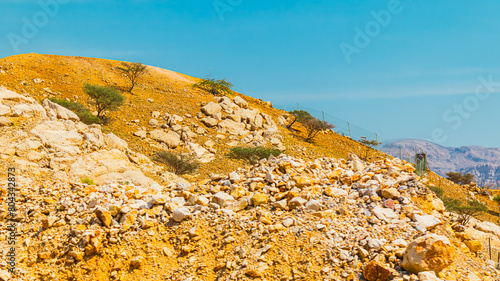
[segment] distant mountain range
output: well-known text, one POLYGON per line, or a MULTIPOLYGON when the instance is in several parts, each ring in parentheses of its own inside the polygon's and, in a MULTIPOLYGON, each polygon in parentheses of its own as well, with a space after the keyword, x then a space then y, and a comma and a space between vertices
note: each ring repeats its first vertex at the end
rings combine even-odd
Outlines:
POLYGON ((451 171, 466 173, 471 173, 476 177, 475 181, 479 183, 487 183, 497 185, 497 181, 500 185, 500 148, 488 148, 479 146, 445 147, 428 141, 416 139, 405 139, 391 142, 380 148, 380 150, 396 157, 401 157, 407 161, 410 156, 414 157, 416 152, 424 152, 428 154, 428 162, 431 170, 443 176, 447 173, 451 171))

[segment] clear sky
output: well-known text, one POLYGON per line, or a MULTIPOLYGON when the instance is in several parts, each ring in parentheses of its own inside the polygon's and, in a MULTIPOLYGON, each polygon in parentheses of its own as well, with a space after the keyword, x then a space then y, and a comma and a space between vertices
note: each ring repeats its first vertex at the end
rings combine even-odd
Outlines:
POLYGON ((297 1, 227 0, 156 1, 152 0, 2 0, 0 4, 1 17, 0 34, 3 38, 0 48, 0 57, 29 52, 96 57, 140 62, 165 68, 202 78, 211 72, 213 77, 230 79, 236 90, 247 95, 271 101, 278 106, 293 108, 298 102, 301 107, 314 109, 377 133, 381 139, 415 138, 426 139, 448 146, 476 145, 500 147, 500 109, 500 31, 500 2, 491 0, 476 1, 450 0, 433 1, 403 0, 344 1, 324 0, 297 1))

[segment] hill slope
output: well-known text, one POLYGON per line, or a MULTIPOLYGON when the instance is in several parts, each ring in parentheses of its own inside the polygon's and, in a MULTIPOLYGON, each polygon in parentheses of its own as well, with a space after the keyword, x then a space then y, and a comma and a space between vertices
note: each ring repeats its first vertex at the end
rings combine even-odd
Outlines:
POLYGON ((105 85, 124 86, 127 81, 115 71, 120 62, 97 59, 29 54, 1 59, 0 66, 0 88, 0 194, 2 237, 11 237, 7 225, 14 223, 17 229, 16 274, 12 276, 3 262, 0 266, 0 280, 261 280, 415 280, 436 275, 445 280, 498 280, 499 273, 487 254, 495 256, 500 246, 500 227, 492 223, 474 220, 467 226, 460 226, 456 215, 444 212, 443 203, 424 184, 440 181, 434 174, 423 180, 413 173, 413 166, 373 150, 367 162, 355 155, 364 156, 367 147, 331 132, 320 134, 314 144, 304 142, 304 128, 297 126, 291 131, 282 126, 285 112, 273 108, 267 103, 238 94, 230 98, 219 98, 189 87, 198 79, 149 66, 149 73, 120 110, 111 114, 112 122, 105 126, 83 124, 71 112, 48 101, 45 97, 59 97, 88 104, 81 89, 84 82, 105 85), (154 151, 162 150, 191 153, 203 163, 201 171, 193 176, 177 177, 150 159, 154 151), (228 149, 236 145, 276 147, 286 153, 251 165, 227 157, 228 149), (12 191, 17 195, 15 214, 9 213, 7 208, 12 191), (493 253, 486 253, 484 245, 491 238, 493 253))

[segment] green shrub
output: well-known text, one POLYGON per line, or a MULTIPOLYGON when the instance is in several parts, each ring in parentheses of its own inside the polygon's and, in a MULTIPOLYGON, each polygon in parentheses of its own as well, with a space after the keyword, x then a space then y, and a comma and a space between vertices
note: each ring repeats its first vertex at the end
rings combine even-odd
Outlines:
POLYGON ((153 158, 153 160, 164 164, 169 167, 170 171, 178 175, 189 174, 193 173, 199 168, 200 164, 192 157, 188 156, 184 154, 177 154, 167 151, 158 151, 153 158))
POLYGON ((294 118, 287 126, 288 129, 291 129, 293 125, 297 122, 303 123, 310 120, 314 118, 309 112, 302 110, 295 110, 290 112, 294 117, 294 118))
POLYGON ((442 188, 434 186, 427 186, 430 190, 436 194, 439 199, 443 198, 444 192, 444 190, 442 188))
POLYGON ((93 180, 87 177, 83 178, 81 180, 82 183, 90 185, 96 185, 93 180))
POLYGON ((125 97, 116 89, 112 87, 106 86, 94 85, 86 83, 84 86, 84 91, 92 100, 92 102, 96 108, 97 113, 97 117, 102 117, 104 111, 108 110, 111 111, 116 109, 124 103, 125 97))
POLYGON ((450 173, 446 173, 447 179, 455 183, 462 185, 466 185, 471 183, 474 179, 474 175, 470 173, 463 174, 459 172, 448 172, 450 173))
POLYGON ((222 96, 233 95, 233 90, 232 92, 231 87, 234 85, 225 79, 222 79, 218 80, 213 78, 207 77, 200 82, 193 84, 192 87, 199 88, 217 96, 222 96))
POLYGON ((264 158, 269 158, 270 155, 277 156, 281 154, 281 151, 274 149, 267 148, 263 147, 232 147, 229 153, 229 157, 235 159, 242 159, 246 160, 251 164, 255 164, 260 160, 264 158))
POLYGON ((464 206, 460 200, 447 197, 443 197, 443 202, 445 206, 447 211, 456 212, 459 216, 459 220, 463 225, 467 225, 471 218, 476 217, 483 213, 488 211, 487 206, 477 201, 469 200, 464 206))

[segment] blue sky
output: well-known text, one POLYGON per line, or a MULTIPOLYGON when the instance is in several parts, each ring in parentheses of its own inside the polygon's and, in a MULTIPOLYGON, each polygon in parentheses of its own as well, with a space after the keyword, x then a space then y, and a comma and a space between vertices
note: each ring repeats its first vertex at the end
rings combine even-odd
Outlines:
POLYGON ((313 1, 209 0, 202 1, 106 0, 5 0, 0 3, 2 13, 0 57, 29 52, 97 57, 141 62, 204 78, 210 71, 214 77, 227 78, 235 85, 235 90, 254 97, 272 101, 276 105, 293 108, 298 102, 302 108, 310 108, 340 119, 379 134, 380 139, 417 138, 430 140, 448 146, 476 145, 500 147, 500 131, 496 126, 500 121, 499 101, 500 83, 500 18, 497 14, 500 9, 500 2, 489 0, 479 2, 450 0, 434 1, 401 0, 373 1, 313 1), (22 35, 26 22, 35 23, 36 31, 22 35), (53 3, 46 10, 41 3, 53 3))

